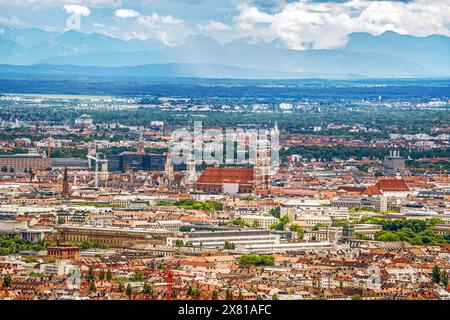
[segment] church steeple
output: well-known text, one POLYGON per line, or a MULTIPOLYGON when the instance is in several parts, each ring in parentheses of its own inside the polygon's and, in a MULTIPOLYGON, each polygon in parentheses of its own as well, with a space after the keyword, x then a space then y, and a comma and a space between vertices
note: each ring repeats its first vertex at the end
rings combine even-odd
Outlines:
POLYGON ((256 144, 256 149, 254 169, 254 184, 255 190, 269 190, 271 185, 271 148, 269 140, 266 138, 258 137, 256 144))
POLYGON ((64 197, 68 197, 70 192, 69 186, 68 171, 67 167, 65 167, 63 181, 62 190, 62 194, 64 197))

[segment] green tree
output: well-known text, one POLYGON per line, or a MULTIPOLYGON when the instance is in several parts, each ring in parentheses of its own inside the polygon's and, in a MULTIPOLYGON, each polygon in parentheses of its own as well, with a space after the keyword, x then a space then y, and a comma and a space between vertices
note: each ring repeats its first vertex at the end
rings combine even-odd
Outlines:
POLYGON ((289 228, 290 231, 295 232, 296 232, 299 239, 303 240, 305 231, 305 229, 296 224, 291 224, 289 228))
POLYGON ((181 239, 177 239, 175 242, 175 245, 176 247, 180 247, 184 245, 183 241, 181 239))
POLYGON ((276 207, 272 209, 271 209, 269 213, 273 216, 277 218, 280 218, 280 213, 281 209, 278 205, 278 207, 276 207))
POLYGON ((102 282, 105 278, 105 271, 102 269, 101 268, 99 275, 99 280, 102 280, 102 282))
POLYGON ((231 290, 227 289, 225 293, 226 300, 233 300, 233 292, 232 294, 231 290))
POLYGON ((122 282, 119 282, 118 291, 119 293, 123 293, 125 290, 125 288, 122 282))
POLYGON ((287 214, 279 219, 279 222, 274 224, 270 226, 271 229, 282 230, 284 230, 286 225, 289 223, 289 217, 287 214))
POLYGON ((441 282, 441 271, 440 267, 436 265, 432 270, 431 278, 433 283, 440 284, 441 282))
POLYGON ((107 270, 106 279, 109 281, 113 280, 112 279, 112 273, 110 269, 107 270))
POLYGON ((351 296, 351 299, 354 300, 362 300, 362 299, 361 295, 357 294, 355 294, 351 296))
POLYGON ((441 274, 441 282, 444 287, 447 287, 449 283, 448 275, 447 271, 443 270, 441 274))
POLYGON ((275 264, 275 260, 274 256, 270 255, 261 255, 249 254, 245 254, 241 256, 239 260, 240 265, 246 265, 265 266, 272 266, 275 264))
POLYGON ((213 290, 212 293, 212 300, 217 300, 219 296, 219 291, 217 290, 213 290))
POLYGON ((11 276, 7 274, 7 276, 6 274, 3 278, 3 287, 8 288, 12 287, 11 286, 11 276))
POLYGON ((126 288, 126 294, 129 298, 130 297, 133 295, 133 290, 130 284, 128 284, 126 288))
POLYGON ((273 294, 272 296, 272 300, 279 300, 279 298, 277 294, 273 294))
POLYGON ((145 274, 142 272, 135 272, 133 275, 133 279, 134 281, 138 281, 139 282, 144 280, 145 278, 145 274))
POLYGON ((250 226, 252 225, 248 223, 241 219, 235 219, 228 223, 231 224, 236 225, 248 228, 252 227, 250 226))
POLYGON ((88 272, 86 276, 86 280, 90 282, 95 280, 95 278, 94 267, 90 266, 88 270, 88 272))
POLYGON ((312 230, 317 231, 319 230, 319 228, 327 227, 327 225, 323 223, 317 223, 317 224, 313 226, 312 230))
POLYGON ((230 250, 234 250, 236 246, 234 245, 236 244, 226 241, 225 241, 224 245, 224 249, 230 250))
POLYGON ((94 279, 93 281, 90 281, 89 284, 89 293, 95 293, 97 291, 94 279))
POLYGON ((177 293, 175 289, 172 289, 171 295, 171 299, 176 299, 177 297, 177 293))
POLYGON ((153 287, 146 283, 145 283, 143 287, 143 293, 146 295, 153 295, 153 287))

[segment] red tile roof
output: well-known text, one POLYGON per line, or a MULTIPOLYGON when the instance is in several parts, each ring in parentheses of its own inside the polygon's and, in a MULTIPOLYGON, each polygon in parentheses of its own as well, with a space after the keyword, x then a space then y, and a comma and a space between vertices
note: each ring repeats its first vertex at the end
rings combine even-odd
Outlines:
POLYGON ((217 184, 230 183, 249 184, 253 184, 253 168, 236 168, 214 167, 207 167, 204 171, 199 178, 197 182, 199 184, 217 184))
POLYGON ((374 186, 370 186, 362 193, 365 195, 381 195, 382 193, 381 194, 380 190, 377 185, 372 185, 374 186))
POLYGON ((351 186, 347 186, 343 185, 345 186, 339 186, 337 190, 343 190, 349 192, 357 192, 361 193, 365 191, 367 189, 364 187, 351 186))
POLYGON ((401 179, 379 179, 377 183, 378 188, 383 192, 396 191, 410 191, 410 189, 407 184, 405 180, 401 179))
POLYGON ((410 189, 407 184, 405 180, 401 179, 396 179, 382 178, 384 179, 379 179, 377 183, 374 185, 368 187, 363 193, 365 195, 380 195, 386 192, 397 192, 410 191, 410 189))

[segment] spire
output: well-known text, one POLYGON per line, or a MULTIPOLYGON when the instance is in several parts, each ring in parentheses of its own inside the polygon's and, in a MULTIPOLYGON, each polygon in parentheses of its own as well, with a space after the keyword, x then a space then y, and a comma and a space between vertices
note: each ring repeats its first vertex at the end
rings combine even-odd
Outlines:
POLYGON ((62 189, 62 194, 64 197, 68 197, 70 192, 69 188, 68 171, 67 167, 65 167, 64 174, 62 189))

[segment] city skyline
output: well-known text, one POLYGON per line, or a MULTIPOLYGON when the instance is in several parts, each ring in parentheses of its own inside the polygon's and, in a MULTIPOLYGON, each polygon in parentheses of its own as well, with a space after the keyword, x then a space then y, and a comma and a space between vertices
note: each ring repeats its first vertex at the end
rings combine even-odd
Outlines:
POLYGON ((0 301, 21 313, 14 301, 37 301, 34 305, 44 305, 45 301, 80 301, 83 316, 92 313, 83 307, 99 301, 114 301, 120 312, 107 307, 96 308, 104 319, 106 310, 131 314, 125 303, 135 301, 147 311, 163 311, 167 317, 197 318, 280 318, 283 311, 303 312, 309 303, 314 311, 331 310, 333 318, 339 311, 329 299, 346 304, 342 314, 363 317, 373 309, 386 315, 388 304, 419 300, 450 301, 450 40, 450 0, 141 0, 0 0, 0 301), (377 300, 381 308, 365 309, 364 301, 377 300), (359 313, 352 306, 364 307, 359 313))

